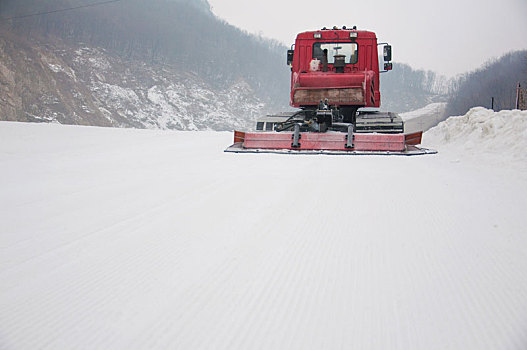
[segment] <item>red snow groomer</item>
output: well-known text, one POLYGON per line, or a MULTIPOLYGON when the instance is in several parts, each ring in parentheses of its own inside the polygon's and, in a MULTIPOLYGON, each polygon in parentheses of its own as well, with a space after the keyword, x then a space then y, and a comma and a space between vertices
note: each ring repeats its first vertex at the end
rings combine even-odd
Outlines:
POLYGON ((310 153, 345 154, 397 154, 406 155, 435 153, 435 151, 417 147, 421 142, 422 132, 404 134, 404 121, 395 113, 374 111, 380 106, 378 46, 383 46, 384 62, 384 72, 392 70, 391 55, 391 46, 385 43, 378 44, 375 33, 346 27, 334 28, 298 33, 295 44, 287 53, 287 64, 292 67, 291 82, 290 105, 301 109, 296 112, 268 116, 256 122, 256 132, 247 132, 235 131, 234 144, 224 151, 231 152, 310 153))

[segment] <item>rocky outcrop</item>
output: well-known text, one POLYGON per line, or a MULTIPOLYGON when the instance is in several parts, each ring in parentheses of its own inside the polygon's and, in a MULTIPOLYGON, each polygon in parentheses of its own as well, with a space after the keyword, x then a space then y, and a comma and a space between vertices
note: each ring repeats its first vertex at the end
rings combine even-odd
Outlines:
POLYGON ((79 44, 73 47, 58 39, 42 41, 15 36, 5 30, 0 37, 0 120, 43 122, 58 122, 64 124, 188 130, 230 130, 237 127, 249 127, 256 117, 266 112, 266 106, 243 79, 222 88, 212 87, 197 75, 185 71, 181 67, 163 64, 148 64, 143 61, 127 59, 110 53, 104 49, 79 44))

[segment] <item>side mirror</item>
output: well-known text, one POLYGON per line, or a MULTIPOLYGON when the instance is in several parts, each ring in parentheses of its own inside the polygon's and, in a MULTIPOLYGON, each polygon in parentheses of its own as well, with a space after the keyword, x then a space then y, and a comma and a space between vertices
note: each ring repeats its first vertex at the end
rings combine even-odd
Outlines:
POLYGON ((385 71, 389 71, 392 70, 393 66, 392 63, 384 63, 384 69, 385 71))
POLYGON ((384 61, 389 62, 387 61, 391 61, 392 57, 392 50, 391 45, 385 45, 383 49, 383 51, 384 61))
POLYGON ((292 65, 294 54, 294 50, 287 50, 287 65, 290 66, 292 65))

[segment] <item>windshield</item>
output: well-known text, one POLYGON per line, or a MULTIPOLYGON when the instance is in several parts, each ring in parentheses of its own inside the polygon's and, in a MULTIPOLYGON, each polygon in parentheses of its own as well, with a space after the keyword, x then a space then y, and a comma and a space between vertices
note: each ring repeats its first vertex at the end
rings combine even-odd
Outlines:
POLYGON ((357 63, 358 58, 357 51, 357 43, 322 43, 320 42, 313 45, 313 58, 323 61, 324 54, 324 50, 327 50, 327 57, 329 65, 334 63, 334 55, 345 55, 345 63, 350 64, 357 63))

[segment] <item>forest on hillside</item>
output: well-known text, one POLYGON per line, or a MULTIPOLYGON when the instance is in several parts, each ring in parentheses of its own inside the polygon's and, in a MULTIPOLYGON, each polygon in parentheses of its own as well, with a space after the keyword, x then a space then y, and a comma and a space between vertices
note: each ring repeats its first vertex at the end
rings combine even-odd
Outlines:
POLYGON ((514 109, 515 105, 517 85, 519 82, 523 87, 527 87, 527 50, 510 52, 498 59, 492 60, 488 62, 482 67, 472 72, 466 73, 455 79, 450 84, 449 98, 446 111, 447 115, 463 115, 471 108, 477 106, 482 106, 488 108, 492 107, 497 111, 505 109, 514 109), (492 106, 492 99, 494 99, 494 106, 492 106))
POLYGON ((496 111, 515 108, 517 86, 519 82, 523 88, 527 88, 527 50, 509 52, 499 58, 488 61, 481 68, 450 79, 430 71, 417 70, 404 63, 394 63, 393 70, 381 75, 382 109, 400 112, 409 111, 421 102, 422 105, 432 102, 447 102, 445 116, 463 115, 472 107, 480 106, 488 108, 492 108, 496 111))
POLYGON ((4 18, 22 16, 8 21, 9 26, 15 31, 29 38, 44 36, 55 36, 73 43, 84 43, 92 46, 105 48, 125 58, 139 59, 152 64, 167 64, 180 66, 181 70, 198 74, 212 85, 220 88, 243 78, 260 95, 271 101, 277 101, 281 104, 288 106, 289 72, 285 62, 286 47, 276 41, 255 36, 239 29, 214 16, 210 11, 210 6, 206 0, 129 0, 106 3, 102 6, 85 7, 70 11, 55 12, 37 16, 22 17, 27 14, 86 5, 94 2, 83 0, 29 0, 22 2, 14 0, 3 0, 0 4, 0 15, 4 18))

